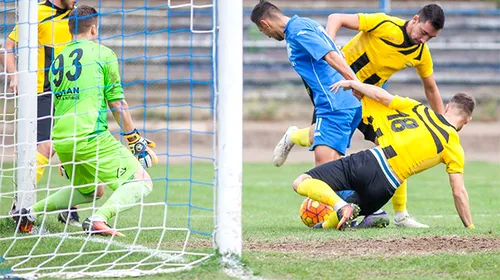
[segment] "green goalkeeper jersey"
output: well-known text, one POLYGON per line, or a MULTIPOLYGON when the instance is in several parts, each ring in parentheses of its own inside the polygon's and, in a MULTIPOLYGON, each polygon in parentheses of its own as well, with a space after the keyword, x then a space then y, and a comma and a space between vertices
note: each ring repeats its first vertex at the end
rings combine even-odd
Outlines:
POLYGON ((55 110, 52 137, 55 141, 67 139, 78 140, 96 136, 108 129, 107 116, 107 102, 120 100, 124 98, 123 89, 121 85, 117 57, 112 50, 100 44, 87 40, 82 40, 69 43, 54 60, 50 68, 49 80, 54 99, 55 110))

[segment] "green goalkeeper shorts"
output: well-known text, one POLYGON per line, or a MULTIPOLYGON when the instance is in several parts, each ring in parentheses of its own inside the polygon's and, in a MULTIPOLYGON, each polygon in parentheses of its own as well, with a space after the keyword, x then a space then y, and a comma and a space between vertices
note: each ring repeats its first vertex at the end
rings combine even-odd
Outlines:
POLYGON ((74 140, 65 140, 62 142, 54 142, 54 148, 58 155, 73 185, 83 194, 90 194, 94 192, 98 183, 102 182, 114 190, 132 178, 137 170, 142 167, 134 155, 108 132, 106 132, 98 136, 89 140, 78 140, 74 146, 74 140))

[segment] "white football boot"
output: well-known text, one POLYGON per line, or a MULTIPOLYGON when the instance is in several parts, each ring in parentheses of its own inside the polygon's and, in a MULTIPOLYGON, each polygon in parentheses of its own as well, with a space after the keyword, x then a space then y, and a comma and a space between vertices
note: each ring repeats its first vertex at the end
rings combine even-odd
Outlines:
POLYGON ((429 226, 428 225, 417 222, 415 219, 408 214, 407 213, 404 215, 399 216, 401 217, 395 216, 394 221, 395 225, 399 227, 414 228, 429 228, 429 226))
POLYGON ((286 160, 290 151, 293 148, 294 144, 291 140, 291 134, 298 129, 296 126, 290 126, 286 131, 282 138, 281 139, 277 144, 273 152, 273 163, 276 167, 280 167, 286 160))

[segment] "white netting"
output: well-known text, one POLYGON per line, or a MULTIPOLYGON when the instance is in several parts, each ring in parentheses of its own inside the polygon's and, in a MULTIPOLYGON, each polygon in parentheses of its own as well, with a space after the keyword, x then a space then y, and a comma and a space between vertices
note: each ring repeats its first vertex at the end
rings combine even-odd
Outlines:
MULTIPOLYGON (((3 91, 0 95, 0 104, 1 108, 0 121, 0 155, 1 153, 0 162, 0 175, 2 186, 0 190, 1 193, 10 192, 10 195, 6 194, 1 196, 10 199, 14 199, 14 195, 12 187, 4 186, 4 182, 14 181, 15 171, 14 167, 15 161, 14 145, 16 138, 16 115, 17 99, 14 93, 8 93, 7 74, 4 68, 0 74, 3 85, 2 90, 3 91)), ((5 66, 5 60, 6 58, 4 50, 0 50, 2 57, 2 62, 5 66)))
MULTIPOLYGON (((20 105, 17 96, 9 92, 5 68, 1 72, 2 92, 0 98, 0 275, 20 276, 28 278, 45 277, 114 277, 147 275, 189 268, 213 255, 212 235, 214 228, 214 138, 215 14, 214 0, 192 1, 88 1, 79 4, 93 5, 99 11, 100 43, 113 49, 119 60, 123 88, 136 126, 143 136, 156 142, 160 164, 148 169, 154 184, 153 192, 128 211, 122 212, 108 222, 127 237, 86 236, 81 228, 58 222, 58 215, 68 208, 39 214, 32 234, 19 233, 9 212, 16 192, 16 171, 20 168, 16 163, 16 134, 23 130, 16 129, 16 109, 20 105)), ((71 190, 70 181, 58 175, 59 160, 57 156, 52 157, 36 190, 37 201, 63 189, 71 190)), ((3 22, 4 44, 16 21, 17 3, 5 1, 3 22)), ((91 203, 79 205, 80 222, 94 213, 112 194, 112 190, 106 187, 104 197, 91 203)), ((108 111, 109 130, 118 139, 120 130, 108 111)))

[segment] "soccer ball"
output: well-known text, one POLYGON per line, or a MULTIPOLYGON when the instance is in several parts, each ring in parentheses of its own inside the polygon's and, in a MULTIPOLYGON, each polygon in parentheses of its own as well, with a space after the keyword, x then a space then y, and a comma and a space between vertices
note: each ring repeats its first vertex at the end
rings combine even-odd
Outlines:
POLYGON ((332 207, 311 199, 307 197, 302 203, 300 209, 300 216, 304 224, 309 227, 312 227, 318 223, 323 221, 330 215, 334 213, 333 209, 332 207))

